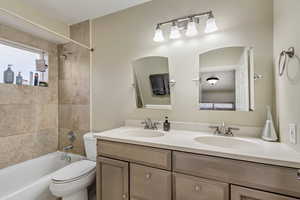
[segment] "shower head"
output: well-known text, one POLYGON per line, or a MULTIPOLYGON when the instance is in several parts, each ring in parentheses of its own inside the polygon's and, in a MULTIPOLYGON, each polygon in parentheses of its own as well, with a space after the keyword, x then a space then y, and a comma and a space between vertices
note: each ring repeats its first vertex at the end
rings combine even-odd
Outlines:
POLYGON ((63 51, 61 56, 60 54, 60 58, 65 59, 67 59, 68 56, 73 54, 73 52, 69 51, 63 51))

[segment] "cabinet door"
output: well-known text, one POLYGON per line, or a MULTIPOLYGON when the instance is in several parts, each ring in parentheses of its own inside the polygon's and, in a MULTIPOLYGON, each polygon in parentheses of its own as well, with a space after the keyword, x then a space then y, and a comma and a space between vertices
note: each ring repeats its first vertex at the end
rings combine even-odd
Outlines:
POLYGON ((229 185, 225 183, 218 182, 204 179, 191 176, 184 175, 175 173, 173 176, 173 188, 174 200, 229 200, 229 185))
POLYGON ((142 166, 134 164, 130 164, 130 196, 131 196, 130 200, 171 200, 171 172, 163 170, 142 166))
POLYGON ((234 200, 297 200, 297 199, 279 195, 274 194, 251 189, 235 186, 231 186, 231 199, 234 200))
POLYGON ((129 164, 126 162, 119 161, 105 158, 101 157, 98 157, 97 168, 97 200, 128 200, 129 189, 129 179, 128 175, 129 171, 129 164))

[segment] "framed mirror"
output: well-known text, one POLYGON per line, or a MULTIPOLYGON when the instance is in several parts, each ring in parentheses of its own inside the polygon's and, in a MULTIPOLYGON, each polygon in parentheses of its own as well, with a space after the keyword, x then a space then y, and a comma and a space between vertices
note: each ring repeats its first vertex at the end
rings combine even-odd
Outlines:
POLYGON ((199 89, 199 110, 213 110, 236 111, 254 111, 254 64, 253 47, 225 47, 206 52, 199 55, 199 82, 200 80, 199 89))
POLYGON ((132 63, 134 76, 134 83, 136 98, 136 102, 137 108, 160 109, 166 109, 171 110, 171 99, 170 94, 171 92, 170 87, 169 64, 167 57, 152 56, 150 57, 146 57, 136 60, 132 63))

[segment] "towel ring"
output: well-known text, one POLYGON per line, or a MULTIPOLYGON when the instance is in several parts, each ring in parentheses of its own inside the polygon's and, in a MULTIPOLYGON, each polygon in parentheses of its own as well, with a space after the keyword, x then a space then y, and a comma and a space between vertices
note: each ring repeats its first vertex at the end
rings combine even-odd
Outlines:
POLYGON ((282 51, 280 54, 278 66, 279 72, 280 77, 283 76, 283 75, 285 71, 288 57, 291 58, 293 58, 295 55, 295 48, 293 47, 291 47, 287 50, 289 51, 283 50, 282 51))

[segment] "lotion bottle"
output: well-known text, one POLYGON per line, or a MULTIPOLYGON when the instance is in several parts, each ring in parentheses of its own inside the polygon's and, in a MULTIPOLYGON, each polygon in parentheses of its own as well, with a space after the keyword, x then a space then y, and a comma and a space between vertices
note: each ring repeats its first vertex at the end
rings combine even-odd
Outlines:
POLYGON ((3 75, 4 75, 3 79, 4 83, 9 84, 13 84, 14 82, 14 72, 12 70, 12 65, 8 65, 8 66, 7 70, 5 70, 3 75))

